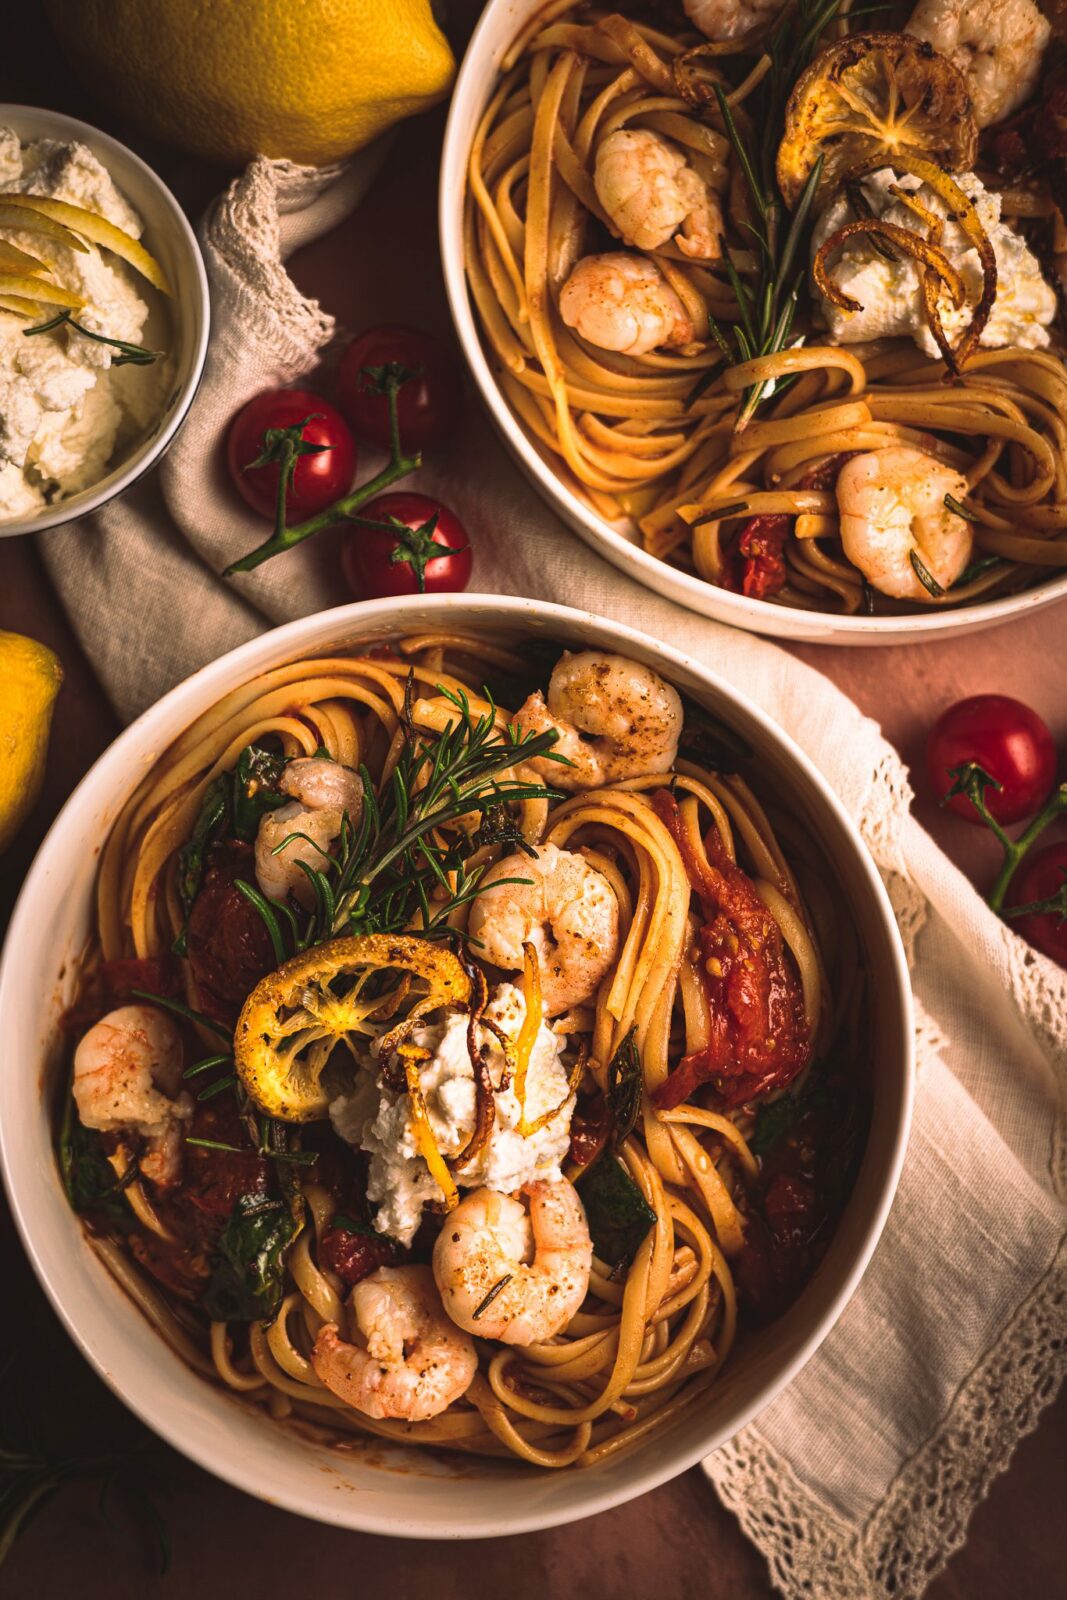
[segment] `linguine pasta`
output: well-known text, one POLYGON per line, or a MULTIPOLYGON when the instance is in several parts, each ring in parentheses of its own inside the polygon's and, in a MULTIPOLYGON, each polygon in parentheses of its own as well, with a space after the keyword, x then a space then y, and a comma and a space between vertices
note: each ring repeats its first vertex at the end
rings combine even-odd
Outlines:
MULTIPOLYGON (((620 1265, 594 1255, 585 1302, 559 1334, 518 1347, 477 1338, 478 1372, 462 1397, 428 1420, 371 1417, 325 1386, 313 1361, 316 1337, 328 1325, 346 1330, 348 1286, 331 1266, 326 1242, 351 1200, 351 1154, 322 1117, 290 1127, 284 1161, 265 1162, 242 1130, 242 1090, 226 1079, 197 1103, 176 1186, 154 1184, 132 1165, 137 1143, 121 1133, 101 1135, 113 1167, 125 1176, 118 1212, 83 1206, 96 1250, 133 1300, 188 1365, 278 1419, 302 1418, 336 1440, 362 1434, 552 1467, 589 1466, 648 1437, 715 1383, 744 1325, 780 1313, 818 1259, 845 1198, 860 1137, 855 1065, 866 1036, 864 980, 856 940, 838 925, 833 889, 796 819, 782 817, 780 839, 763 805, 728 759, 700 760, 700 716, 690 707, 674 769, 583 789, 562 798, 536 793, 509 808, 527 843, 581 852, 610 885, 619 913, 619 949, 593 1000, 555 1019, 578 1096, 565 1175, 591 1170, 578 1133, 609 1092, 609 1065, 632 1040, 640 1070, 634 1123, 616 1153, 652 1220, 631 1257, 620 1265), (664 1097, 680 1061, 700 1058, 717 1023, 706 982, 701 901, 693 887, 712 862, 741 870, 751 905, 767 909, 797 1001, 795 1032, 807 1065, 792 1087, 806 1139, 821 1144, 814 1170, 794 1171, 788 1141, 769 1157, 757 1096, 731 1106, 710 1087, 664 1097), (252 1175, 270 1193, 289 1197, 301 1225, 284 1256, 284 1280, 273 1316, 210 1317, 201 1305, 228 1207, 252 1175), (811 1239, 796 1255, 772 1230, 768 1195, 776 1174, 792 1196, 820 1184, 811 1239), (830 1124, 796 1086, 834 1078, 833 1059, 844 1063, 849 1087, 830 1124), (849 1152, 840 1144, 844 1124, 853 1130, 849 1152)), ((180 885, 190 837, 210 789, 254 742, 294 759, 324 752, 383 791, 407 741, 439 739, 452 693, 504 723, 480 686, 527 677, 524 661, 492 637, 440 631, 402 639, 392 647, 291 663, 235 689, 180 736, 126 802, 100 860, 95 936, 73 1025, 80 1030, 127 984, 127 994, 163 990, 165 971, 176 972, 179 988, 160 1004, 184 1007, 185 1061, 226 1052, 229 1027, 210 1018, 196 962, 169 954, 187 926, 180 885)), ((479 844, 460 821, 452 831, 469 844, 467 865, 484 867, 502 855, 501 843, 479 844)), ((470 901, 448 911, 452 939, 463 940, 470 901)), ((439 1205, 423 1218, 431 1235, 448 1220, 439 1205)), ((413 1254, 429 1247, 420 1231, 413 1254)))
MULTIPOLYGON (((629 18, 597 5, 555 4, 544 9, 513 44, 477 129, 470 155, 464 234, 467 277, 497 383, 532 441, 569 486, 652 555, 715 584, 790 607, 848 614, 959 606, 1025 588, 1067 567, 1067 379, 1060 353, 1009 346, 970 355, 961 381, 950 383, 948 368, 899 338, 831 346, 802 303, 785 349, 728 364, 719 345, 740 314, 731 271, 752 282, 757 260, 742 174, 714 103, 696 105, 679 90, 679 65, 701 36, 629 18), (560 294, 579 259, 621 249, 619 228, 603 208, 596 184, 598 151, 620 129, 654 132, 680 151, 724 210, 724 238, 717 258, 693 259, 675 237, 644 251, 681 302, 697 333, 691 344, 630 355, 596 347, 561 316, 560 294), (962 513, 973 529, 973 555, 948 589, 933 582, 905 600, 880 591, 843 552, 835 478, 850 454, 907 446, 962 474, 967 488, 962 513), (756 555, 769 530, 785 566, 772 583, 742 573, 746 529, 756 555), (770 386, 755 417, 737 429, 741 398, 759 383, 770 386)), ((720 85, 742 138, 754 136, 749 106, 772 63, 759 40, 713 47, 720 85)), ((1014 223, 1046 214, 1052 202, 1021 184, 1004 192, 1004 215, 1014 223)))

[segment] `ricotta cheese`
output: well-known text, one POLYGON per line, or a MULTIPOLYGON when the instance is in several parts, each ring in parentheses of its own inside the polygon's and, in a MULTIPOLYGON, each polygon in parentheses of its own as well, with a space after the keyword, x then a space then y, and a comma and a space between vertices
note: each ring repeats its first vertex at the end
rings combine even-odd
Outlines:
MULTIPOLYGON (((563 1041, 542 1021, 531 1054, 525 1086, 527 1116, 531 1121, 559 1106, 558 1114, 527 1138, 518 1132, 522 1109, 511 1087, 502 1087, 505 1063, 500 1045, 486 1029, 487 1062, 495 1091, 496 1117, 492 1135, 482 1156, 453 1175, 461 1189, 487 1186, 508 1194, 537 1179, 557 1179, 568 1147, 574 1103, 561 1057, 563 1041)), ((444 1198, 417 1149, 408 1093, 391 1090, 375 1073, 375 1060, 365 1064, 353 1089, 332 1101, 329 1114, 337 1135, 369 1155, 368 1198, 376 1207, 375 1228, 407 1245, 411 1243, 426 1205, 444 1198)), ((467 1045, 467 1014, 456 1012, 413 1033, 414 1040, 434 1053, 420 1068, 420 1082, 435 1140, 444 1156, 456 1156, 467 1142, 474 1127, 476 1092, 467 1045)), ((495 990, 486 1014, 514 1041, 525 1016, 525 997, 515 985, 506 982, 495 990)))
MULTIPOLYGON (((861 234, 847 242, 830 268, 835 283, 864 309, 852 312, 832 305, 813 288, 817 317, 828 330, 831 342, 845 344, 909 335, 923 352, 935 360, 940 354, 923 310, 918 264, 898 251, 899 259, 885 260, 861 234)), ((1056 313, 1056 292, 1043 280, 1037 260, 1022 238, 1000 219, 1001 197, 986 190, 977 176, 961 173, 956 181, 973 202, 992 244, 998 267, 998 285, 993 309, 979 342, 985 348, 1016 346, 1025 349, 1045 348, 1049 343, 1048 327, 1056 313)), ((939 300, 941 320, 950 343, 955 344, 965 331, 983 287, 980 259, 957 223, 946 223, 941 247, 963 277, 967 304, 957 309, 943 291, 939 300)), ((891 169, 881 169, 863 181, 862 188, 873 215, 908 231, 926 233, 913 212, 887 192, 891 184, 916 193, 926 208, 944 218, 947 214, 946 202, 911 174, 898 179, 891 169)), ((813 232, 813 251, 855 215, 846 196, 840 196, 823 212, 813 232)))
MULTIPOLYGON (((91 486, 105 475, 117 452, 135 438, 161 406, 166 364, 162 359, 151 366, 113 366, 116 351, 68 327, 26 337, 27 320, 0 309, 0 520, 12 520, 91 486)), ((11 129, 0 129, 0 192, 19 191, 56 198, 95 212, 137 238, 143 232, 141 220, 115 186, 108 172, 85 145, 44 140, 22 146, 11 129)), ((75 316, 87 330, 131 343, 143 343, 150 310, 132 270, 114 256, 88 243, 85 252, 73 250, 42 234, 4 229, 4 239, 48 262, 52 281, 82 296, 87 304, 75 316)))

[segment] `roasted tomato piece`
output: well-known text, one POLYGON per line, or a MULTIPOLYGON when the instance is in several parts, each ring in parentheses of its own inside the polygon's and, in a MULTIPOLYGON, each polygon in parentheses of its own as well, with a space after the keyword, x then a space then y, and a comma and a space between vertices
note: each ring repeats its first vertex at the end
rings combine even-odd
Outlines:
POLYGON ((319 1256, 322 1264, 334 1272, 348 1285, 355 1285, 381 1266, 394 1264, 401 1258, 401 1251, 394 1241, 369 1229, 352 1229, 341 1225, 328 1228, 323 1234, 319 1248, 319 1256))
POLYGON ((219 1020, 231 1022, 257 982, 277 965, 269 933, 257 911, 234 886, 238 878, 254 883, 254 853, 251 845, 230 841, 213 846, 203 880, 190 914, 187 932, 187 950, 203 1010, 219 1020))
POLYGON ((613 1130, 612 1114, 602 1096, 597 1096, 583 1102, 580 1110, 575 1113, 571 1121, 569 1157, 583 1172, 589 1168, 605 1148, 613 1130))
MULTIPOLYGON (((236 1151, 218 1150, 198 1145, 186 1145, 184 1150, 185 1174, 182 1189, 183 1196, 206 1217, 219 1219, 220 1227, 229 1217, 237 1198, 249 1193, 266 1193, 269 1182, 268 1161, 251 1148, 236 1151)), ((197 1106, 192 1131, 196 1139, 212 1139, 215 1143, 241 1145, 247 1143, 247 1134, 230 1096, 224 1094, 219 1101, 197 1106)))
POLYGON ((667 790, 658 790, 652 798, 656 811, 675 837, 706 919, 698 937, 701 954, 701 973, 712 1022, 708 1047, 683 1059, 656 1094, 656 1103, 665 1109, 680 1105, 703 1081, 712 1083, 724 1108, 733 1108, 759 1095, 786 1086, 811 1060, 811 1047, 800 982, 787 954, 778 925, 745 873, 730 861, 716 831, 710 831, 705 841, 708 864, 697 859, 681 826, 677 804, 667 790))
POLYGON ((786 514, 768 514, 751 517, 742 527, 737 543, 737 551, 742 563, 740 590, 746 597, 763 599, 775 596, 785 586, 787 571, 783 552, 785 542, 792 528, 793 519, 786 514))
POLYGON ((78 1003, 63 1014, 61 1025, 66 1031, 77 1033, 99 1021, 108 1011, 131 1000, 136 990, 162 996, 176 997, 181 991, 177 966, 171 955, 165 955, 159 957, 106 960, 99 963, 79 992, 78 1003))
POLYGON ((747 1198, 744 1247, 732 1266, 746 1317, 759 1323, 775 1318, 796 1297, 830 1242, 833 1223, 851 1190, 869 1110, 850 1080, 839 1074, 825 1081, 784 1137, 761 1160, 761 1177, 747 1198))

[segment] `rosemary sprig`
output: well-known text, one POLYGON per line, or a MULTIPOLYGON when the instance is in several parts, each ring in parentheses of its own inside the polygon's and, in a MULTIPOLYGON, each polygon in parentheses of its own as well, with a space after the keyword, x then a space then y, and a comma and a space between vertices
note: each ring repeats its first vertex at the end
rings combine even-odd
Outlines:
MULTIPOLYGON (((793 85, 812 59, 823 33, 839 12, 843 0, 801 0, 786 9, 767 37, 765 48, 771 67, 747 107, 752 125, 760 130, 758 146, 751 150, 744 140, 722 84, 713 85, 721 124, 744 177, 753 219, 745 225, 756 247, 757 263, 754 275, 746 281, 726 251, 723 263, 737 302, 739 319, 732 329, 732 341, 711 321, 710 332, 732 365, 779 353, 789 345, 804 273, 803 248, 809 217, 821 175, 822 157, 815 163, 793 215, 787 220, 775 177, 776 153, 783 132, 786 106, 793 85)), ((742 397, 733 429, 744 431, 760 404, 782 385, 771 378, 750 386, 742 397)))
POLYGON ((63 310, 45 323, 23 330, 23 335, 27 337, 50 332, 63 325, 69 326, 90 340, 110 346, 120 353, 112 361, 113 367, 127 364, 148 365, 161 358, 164 352, 153 351, 137 344, 109 337, 95 332, 76 321, 69 310, 63 310))
POLYGON ((933 575, 918 554, 917 550, 913 548, 909 551, 909 559, 916 576, 932 598, 942 598, 946 592, 944 588, 933 575))
MULTIPOLYGON (((496 727, 495 706, 487 690, 488 710, 476 718, 464 693, 437 688, 458 713, 443 732, 416 730, 412 720, 413 678, 408 678, 403 721, 406 736, 399 759, 383 789, 377 793, 367 768, 360 769, 365 797, 358 828, 345 816, 334 856, 322 851, 322 865, 299 862, 314 892, 313 908, 301 915, 240 879, 235 886, 264 920, 278 962, 332 938, 368 932, 396 932, 416 926, 424 937, 448 936, 451 916, 477 895, 485 867, 469 867, 466 857, 492 837, 514 845, 516 830, 506 808, 529 799, 559 798, 557 791, 504 775, 536 757, 567 761, 551 751, 558 735, 552 730, 537 734, 496 727), (473 837, 442 838, 441 830, 472 813, 481 818, 473 837)), ((275 854, 302 834, 295 833, 281 840, 275 854)))
POLYGON ((22 1409, 26 1400, 18 1382, 26 1367, 25 1352, 10 1356, 2 1372, 4 1434, 0 1442, 0 1566, 33 1515, 68 1483, 91 1480, 100 1484, 100 1511, 105 1517, 109 1492, 119 1488, 141 1515, 154 1544, 154 1566, 160 1575, 166 1572, 170 1562, 170 1538, 164 1519, 145 1487, 164 1458, 156 1440, 138 1430, 129 1442, 104 1451, 77 1440, 64 1444, 44 1439, 39 1417, 28 1416, 22 1409))

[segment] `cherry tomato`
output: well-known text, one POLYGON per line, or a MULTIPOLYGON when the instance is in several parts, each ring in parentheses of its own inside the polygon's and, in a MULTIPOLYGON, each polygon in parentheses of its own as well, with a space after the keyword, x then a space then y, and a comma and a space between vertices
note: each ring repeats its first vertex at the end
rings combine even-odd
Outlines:
POLYGON ((397 391, 400 440, 405 449, 418 450, 443 442, 452 431, 463 402, 457 366, 445 346, 429 334, 408 327, 389 325, 368 330, 351 342, 341 360, 337 380, 337 401, 356 434, 388 449, 390 445, 388 401, 365 368, 384 368, 393 362, 412 374, 397 391))
POLYGON ((232 420, 227 441, 227 461, 232 480, 246 502, 264 516, 274 520, 280 466, 273 460, 262 466, 253 466, 269 445, 264 436, 271 430, 299 429, 298 444, 323 447, 299 454, 286 502, 287 520, 291 525, 316 514, 350 491, 355 475, 357 459, 355 441, 341 412, 322 397, 307 390, 274 390, 255 396, 232 420))
MULTIPOLYGON (((1033 854, 1024 861, 1011 886, 1007 900, 1008 906, 1021 906, 1043 901, 1056 895, 1067 878, 1067 841, 1059 841, 1033 854)), ((1067 968, 1067 919, 1054 911, 1007 918, 1008 924, 1023 936, 1032 946, 1067 968)))
MULTIPOLYGON (((1056 778, 1057 758, 1052 736, 1045 722, 1027 706, 1009 696, 986 694, 965 699, 949 707, 934 725, 927 740, 926 759, 931 782, 938 797, 942 799, 953 785, 950 769, 973 761, 1001 784, 1000 789, 988 784, 983 798, 990 813, 1001 825, 1018 822, 1034 814, 1048 797, 1056 778)), ((982 820, 967 795, 959 794, 947 801, 950 808, 969 822, 981 824, 982 820)))
POLYGON ((360 518, 371 522, 395 524, 396 531, 357 525, 348 536, 342 555, 342 565, 346 581, 357 600, 410 594, 457 592, 466 588, 471 576, 472 556, 466 532, 455 514, 440 502, 417 493, 401 492, 380 496, 360 511, 360 518))

